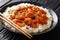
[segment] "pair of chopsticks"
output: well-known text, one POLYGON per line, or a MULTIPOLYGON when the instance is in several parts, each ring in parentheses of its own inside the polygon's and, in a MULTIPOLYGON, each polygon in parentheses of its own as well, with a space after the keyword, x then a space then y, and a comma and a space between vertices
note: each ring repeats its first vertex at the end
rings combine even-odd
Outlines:
POLYGON ((20 27, 12 21, 6 17, 2 14, 0 12, 0 18, 6 22, 13 27, 26 36, 30 39, 32 38, 32 35, 21 29, 21 27, 20 27))

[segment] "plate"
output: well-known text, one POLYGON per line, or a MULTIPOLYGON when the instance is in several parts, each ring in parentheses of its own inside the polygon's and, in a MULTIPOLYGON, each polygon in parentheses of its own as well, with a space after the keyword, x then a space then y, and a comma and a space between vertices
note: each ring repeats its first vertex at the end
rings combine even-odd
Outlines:
MULTIPOLYGON (((50 13, 50 12, 53 18, 53 21, 51 27, 44 31, 43 32, 39 32, 39 33, 32 33, 32 35, 42 34, 51 31, 52 29, 55 28, 56 25, 57 25, 58 22, 58 18, 55 12, 53 10, 47 7, 45 7, 46 8, 49 10, 50 13)), ((14 5, 16 5, 21 3, 30 3, 30 4, 34 4, 39 6, 42 6, 42 5, 38 4, 38 3, 34 3, 34 2, 13 2, 13 3, 9 3, 8 5, 5 5, 4 7, 1 8, 1 10, 0 10, 3 13, 6 10, 7 7, 10 7, 14 5)), ((9 28, 10 27, 4 26, 4 28, 6 28, 8 30, 12 31, 12 32, 18 33, 18 31, 15 31, 15 29, 13 31, 12 28, 9 28)), ((44 7, 44 6, 43 6, 44 7)))

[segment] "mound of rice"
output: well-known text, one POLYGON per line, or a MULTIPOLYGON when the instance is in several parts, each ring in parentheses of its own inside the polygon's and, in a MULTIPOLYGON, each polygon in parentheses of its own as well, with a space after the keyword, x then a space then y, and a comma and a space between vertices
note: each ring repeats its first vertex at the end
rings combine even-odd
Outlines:
MULTIPOLYGON (((28 32, 29 33, 35 33, 42 32, 47 29, 50 28, 52 22, 52 18, 51 14, 50 14, 48 9, 38 6, 36 7, 38 7, 46 12, 46 16, 48 17, 47 24, 42 25, 40 24, 39 23, 37 28, 33 28, 29 26, 26 25, 23 27, 20 28, 28 32), (29 30, 25 28, 28 27, 29 29, 29 30)), ((27 6, 25 5, 31 6, 29 5, 35 6, 35 5, 27 3, 20 3, 22 4, 15 5, 11 7, 8 7, 4 13, 3 13, 5 17, 6 15, 7 19, 9 15, 9 11, 12 10, 16 10, 17 8, 17 6, 27 6)), ((16 29, 12 27, 8 24, 5 22, 5 25, 11 29, 9 30, 15 31, 13 32, 18 31, 16 29)))

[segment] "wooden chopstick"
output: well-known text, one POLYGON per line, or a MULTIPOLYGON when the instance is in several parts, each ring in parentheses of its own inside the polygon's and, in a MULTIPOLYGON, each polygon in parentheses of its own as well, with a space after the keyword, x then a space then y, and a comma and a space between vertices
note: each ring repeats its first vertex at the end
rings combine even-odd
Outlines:
POLYGON ((3 16, 3 14, 0 13, 0 15, 1 15, 0 18, 7 22, 8 23, 13 26, 12 26, 25 35, 29 38, 31 39, 32 36, 28 33, 20 28, 19 26, 12 22, 12 21, 6 18, 5 16, 3 16), (1 16, 2 16, 2 17, 1 16), (16 26, 17 26, 17 27, 16 26))
MULTIPOLYGON (((15 27, 17 26, 13 26, 15 29, 16 29, 20 32, 27 36, 27 37, 31 39, 32 38, 27 35, 22 31, 18 28, 15 27)), ((11 23, 9 22, 4 18, 0 16, 1 20, 2 19, 10 25, 11 25, 12 27, 11 23)))

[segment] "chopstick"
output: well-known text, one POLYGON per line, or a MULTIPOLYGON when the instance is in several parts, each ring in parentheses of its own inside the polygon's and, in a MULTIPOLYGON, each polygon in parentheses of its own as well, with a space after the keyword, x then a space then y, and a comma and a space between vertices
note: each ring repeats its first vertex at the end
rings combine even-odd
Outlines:
POLYGON ((6 22, 12 26, 20 32, 24 34, 26 36, 31 39, 32 35, 31 35, 25 31, 20 28, 17 24, 13 23, 10 19, 6 18, 3 14, 0 13, 0 18, 4 20, 6 22))
POLYGON ((0 14, 2 17, 3 19, 4 17, 3 21, 5 18, 6 23, 7 22, 19 31, 25 35, 29 38, 31 39, 32 36, 25 31, 22 30, 19 26, 15 24, 10 20, 8 19, 0 13, 0 14))

